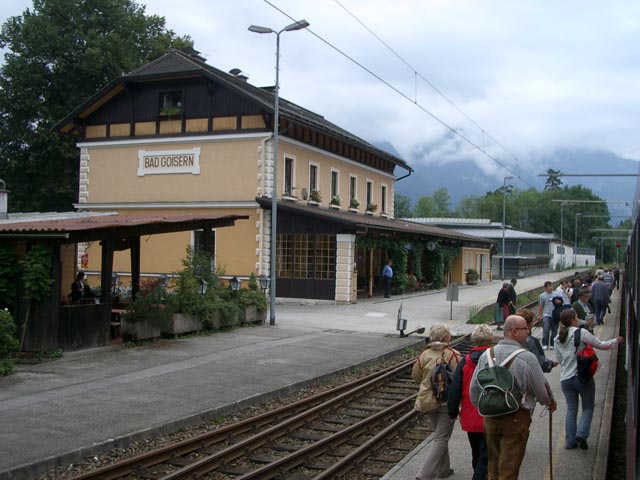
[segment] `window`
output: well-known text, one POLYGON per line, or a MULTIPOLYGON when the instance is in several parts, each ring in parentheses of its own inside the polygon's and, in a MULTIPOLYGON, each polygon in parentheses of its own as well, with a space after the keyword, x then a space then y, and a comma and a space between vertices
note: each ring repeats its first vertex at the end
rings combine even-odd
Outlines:
POLYGON ((309 191, 316 190, 318 190, 318 166, 314 164, 310 164, 309 167, 309 191))
POLYGON ((286 195, 293 195, 293 191, 294 187, 293 183, 294 171, 294 159, 289 157, 285 157, 284 174, 284 183, 283 185, 284 189, 283 193, 286 195))
POLYGON ((276 254, 277 276, 281 278, 335 280, 336 256, 336 235, 326 234, 279 234, 277 240, 276 254))
POLYGON ((277 245, 276 249, 277 253, 276 260, 276 273, 278 278, 292 278, 293 270, 293 235, 289 234, 281 234, 277 236, 277 245))
POLYGON ((350 200, 357 198, 357 177, 353 176, 350 176, 350 197, 349 195, 350 200))
POLYGON ((367 179, 366 188, 366 204, 367 206, 373 203, 373 182, 368 180, 367 179))
POLYGON ((201 252, 206 253, 211 256, 212 262, 212 272, 215 268, 215 259, 216 237, 216 231, 211 229, 210 234, 211 234, 210 241, 211 242, 209 251, 205 250, 205 242, 204 233, 202 229, 197 231, 193 231, 192 240, 193 238, 192 247, 194 252, 201 252))
POLYGON ((339 172, 332 169, 331 174, 331 197, 338 196, 339 194, 339 172))
POLYGON ((182 113, 182 91, 174 91, 172 92, 165 92, 160 94, 159 114, 162 116, 169 116, 178 115, 182 113))
POLYGON ((382 185, 381 188, 381 212, 386 213, 387 211, 387 206, 386 202, 387 194, 387 189, 386 185, 382 185))

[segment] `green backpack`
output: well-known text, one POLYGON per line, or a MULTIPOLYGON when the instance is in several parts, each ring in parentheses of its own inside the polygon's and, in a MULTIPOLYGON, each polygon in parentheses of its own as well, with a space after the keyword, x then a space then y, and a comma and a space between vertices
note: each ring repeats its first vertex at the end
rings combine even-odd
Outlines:
POLYGON ((504 415, 515 412, 520 408, 523 396, 516 385, 513 376, 509 370, 510 365, 515 357, 522 352, 527 351, 524 349, 519 349, 513 352, 499 364, 496 364, 494 356, 494 348, 492 347, 487 351, 488 361, 488 366, 477 372, 477 380, 481 388, 481 391, 478 403, 478 412, 484 417, 492 417, 504 415))

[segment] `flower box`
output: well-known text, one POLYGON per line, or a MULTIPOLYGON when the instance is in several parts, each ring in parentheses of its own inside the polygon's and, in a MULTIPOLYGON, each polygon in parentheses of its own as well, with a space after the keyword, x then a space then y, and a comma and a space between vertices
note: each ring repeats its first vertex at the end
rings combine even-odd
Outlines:
POLYGON ((349 209, 348 207, 348 211, 352 213, 359 213, 359 209, 358 208, 350 207, 349 209))
POLYGON ((187 333, 200 331, 203 327, 202 322, 199 317, 184 313, 176 313, 168 326, 161 329, 163 334, 168 335, 178 335, 187 333))
POLYGON ((310 200, 308 200, 307 203, 308 205, 317 207, 318 205, 319 207, 320 203, 316 201, 310 200))

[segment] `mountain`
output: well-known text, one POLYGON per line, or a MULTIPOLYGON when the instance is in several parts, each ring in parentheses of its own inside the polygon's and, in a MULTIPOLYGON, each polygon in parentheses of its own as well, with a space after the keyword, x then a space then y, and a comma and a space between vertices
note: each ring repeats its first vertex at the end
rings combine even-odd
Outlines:
MULTIPOLYGON (((481 196, 502 186, 505 177, 513 174, 501 169, 495 174, 487 173, 474 159, 448 155, 448 159, 444 161, 433 160, 433 147, 429 145, 423 148, 417 149, 408 162, 414 169, 415 173, 395 184, 395 192, 410 197, 412 207, 422 195, 431 195, 439 188, 446 187, 451 198, 450 209, 455 210, 463 197, 471 195, 481 196)), ((638 174, 640 162, 619 157, 614 152, 583 149, 558 149, 550 154, 535 156, 515 167, 510 167, 520 174, 522 178, 539 190, 543 189, 546 178, 536 176, 545 172, 550 168, 569 174, 604 174, 625 173, 638 174)), ((628 203, 608 203, 611 215, 630 216, 638 177, 616 177, 594 176, 577 177, 569 176, 562 179, 563 184, 569 186, 581 184, 605 200, 628 203)), ((389 142, 380 142, 376 146, 395 155, 400 156, 389 142)), ((517 179, 508 182, 520 188, 526 189, 531 187, 517 179)), ((623 218, 612 218, 614 224, 623 218)))

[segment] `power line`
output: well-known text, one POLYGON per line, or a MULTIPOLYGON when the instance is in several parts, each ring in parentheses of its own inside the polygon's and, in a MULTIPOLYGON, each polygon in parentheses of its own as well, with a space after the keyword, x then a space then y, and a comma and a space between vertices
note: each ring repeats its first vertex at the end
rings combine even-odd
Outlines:
MULTIPOLYGON (((482 133, 484 138, 484 134, 509 155, 519 162, 518 157, 505 147, 494 137, 490 134, 457 105, 444 93, 439 89, 398 53, 370 28, 365 24, 354 14, 349 10, 338 0, 334 0, 338 5, 381 43, 403 63, 412 70, 416 79, 420 78, 462 115, 482 133)), ((417 88, 414 97, 416 103, 417 101, 417 88)), ((483 152, 486 152, 483 145, 483 152)))
MULTIPOLYGON (((402 97, 412 103, 418 108, 444 127, 476 149, 487 157, 530 187, 536 188, 506 165, 493 156, 488 153, 477 144, 454 128, 449 125, 426 108, 413 99, 383 78, 368 68, 310 29, 310 28, 304 29, 329 47, 362 69, 402 97)), ((268 0, 262 0, 266 3, 289 19, 294 20, 294 18, 272 3, 268 0)))

